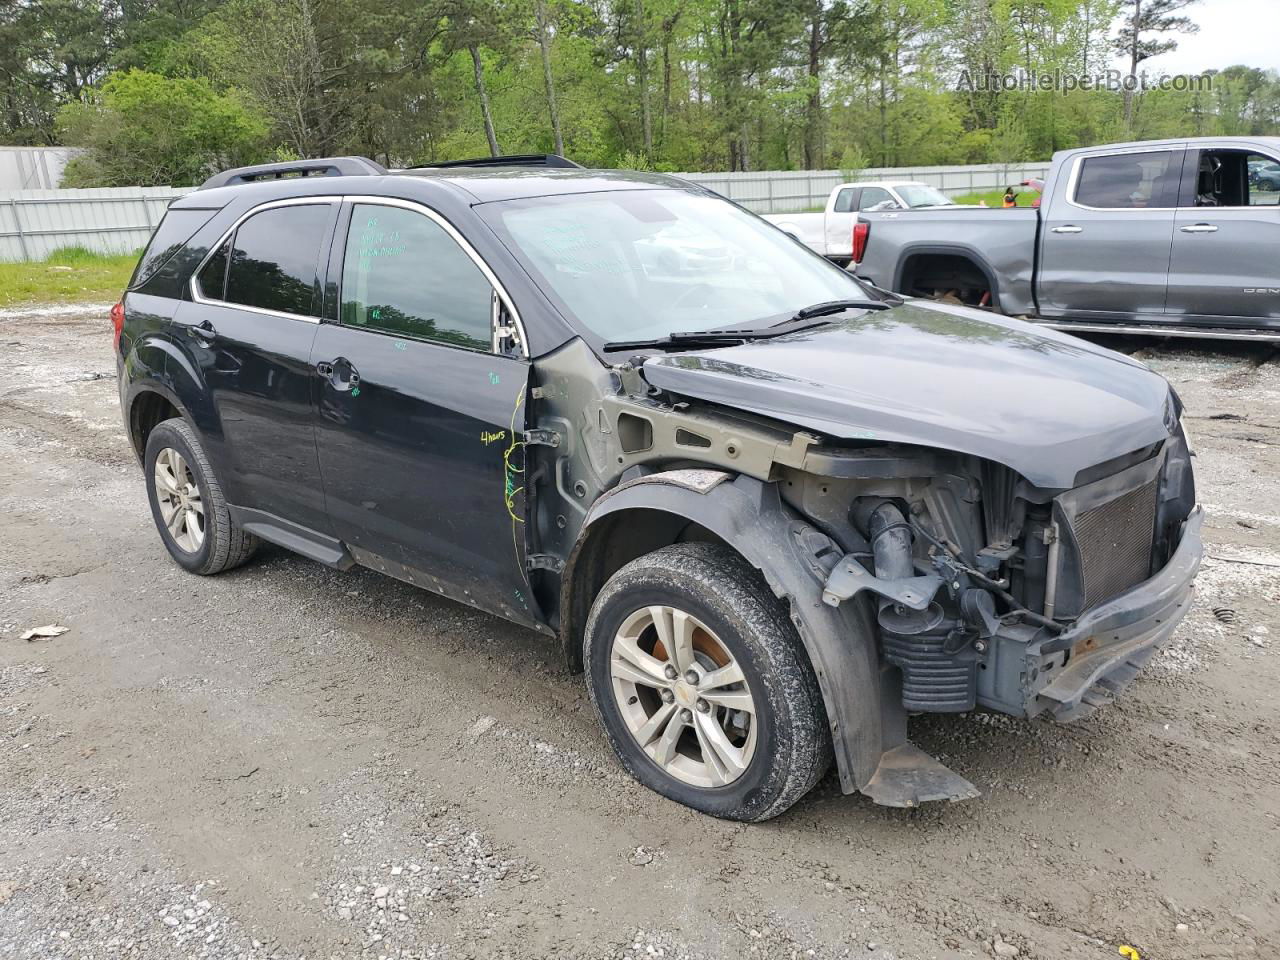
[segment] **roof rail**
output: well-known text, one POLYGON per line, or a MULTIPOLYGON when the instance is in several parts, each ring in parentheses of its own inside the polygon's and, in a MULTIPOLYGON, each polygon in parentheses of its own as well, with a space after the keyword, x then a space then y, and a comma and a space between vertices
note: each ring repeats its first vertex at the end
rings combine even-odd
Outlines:
POLYGON ((205 181, 198 189, 205 189, 292 177, 321 176, 376 176, 385 175, 389 172, 381 165, 364 157, 349 156, 254 165, 236 168, 216 174, 205 181))
POLYGON ((515 166, 582 169, 582 166, 562 156, 554 154, 525 154, 493 157, 489 157, 415 165, 408 169, 508 166, 515 166))

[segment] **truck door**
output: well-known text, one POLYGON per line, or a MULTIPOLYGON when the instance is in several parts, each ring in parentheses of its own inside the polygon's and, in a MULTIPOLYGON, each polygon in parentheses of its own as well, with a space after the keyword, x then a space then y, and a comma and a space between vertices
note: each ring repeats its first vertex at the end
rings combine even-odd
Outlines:
POLYGON ((1064 189, 1043 205, 1037 289, 1040 313, 1046 316, 1080 315, 1121 319, 1140 315, 1160 320, 1164 312, 1175 213, 1184 147, 1078 156, 1072 163, 1064 189))
POLYGON ((325 497, 334 532, 361 563, 519 622, 533 623, 532 596, 525 575, 523 448, 529 362, 495 351, 494 327, 500 300, 493 276, 456 231, 433 211, 406 201, 365 199, 343 205, 328 276, 339 278, 336 315, 327 308, 312 350, 317 418, 316 442, 325 497))
POLYGON ((1231 321, 1280 323, 1280 195, 1280 191, 1258 173, 1276 158, 1246 149, 1209 147, 1187 150, 1179 206, 1176 212, 1167 303, 1167 319, 1191 323, 1231 321))

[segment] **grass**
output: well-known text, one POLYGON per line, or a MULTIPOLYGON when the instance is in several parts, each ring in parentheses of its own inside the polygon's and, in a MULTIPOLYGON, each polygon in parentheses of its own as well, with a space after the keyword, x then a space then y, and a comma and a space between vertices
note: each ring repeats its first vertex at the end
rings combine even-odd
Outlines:
MULTIPOLYGON (((1001 208, 1003 204, 1003 189, 998 189, 987 192, 979 192, 957 196, 953 198, 956 203, 970 205, 977 205, 982 201, 989 207, 1001 208)), ((1017 207, 1030 207, 1033 201, 1039 194, 1030 188, 1019 188, 1017 196, 1017 207)))
POLYGON ((81 247, 67 247, 51 252, 42 262, 0 263, 0 307, 28 304, 61 303, 80 301, 115 301, 122 294, 141 252, 115 255, 99 254, 81 247))

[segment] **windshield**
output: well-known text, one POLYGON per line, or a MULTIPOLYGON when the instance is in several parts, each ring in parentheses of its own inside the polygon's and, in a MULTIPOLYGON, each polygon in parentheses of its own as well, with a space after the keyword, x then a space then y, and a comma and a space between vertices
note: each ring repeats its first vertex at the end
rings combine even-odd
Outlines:
POLYGON ((895 187, 896 191, 906 203, 909 208, 916 208, 929 206, 950 205, 954 203, 936 188, 923 184, 903 184, 895 187))
POLYGON ((551 196, 485 204, 478 209, 557 306, 603 342, 660 338, 672 333, 782 322, 804 307, 820 302, 869 296, 853 276, 817 256, 773 226, 721 199, 678 190, 654 189, 551 196))

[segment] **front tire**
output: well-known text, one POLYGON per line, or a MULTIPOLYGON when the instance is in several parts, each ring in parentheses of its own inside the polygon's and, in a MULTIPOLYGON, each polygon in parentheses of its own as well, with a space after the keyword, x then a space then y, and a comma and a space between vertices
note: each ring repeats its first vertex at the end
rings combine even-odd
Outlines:
POLYGON ((813 669, 782 604, 772 595, 756 570, 732 550, 719 544, 685 543, 663 548, 624 565, 606 584, 594 602, 586 629, 584 656, 589 693, 616 755, 631 774, 654 791, 702 812, 728 819, 758 822, 779 815, 807 793, 831 765, 832 751, 825 710, 813 669))
POLYGON ((200 575, 211 575, 243 564, 251 557, 258 545, 258 539, 243 531, 232 519, 220 487, 197 434, 184 419, 174 418, 157 425, 148 436, 144 457, 147 493, 156 526, 172 558, 183 568, 200 575))

